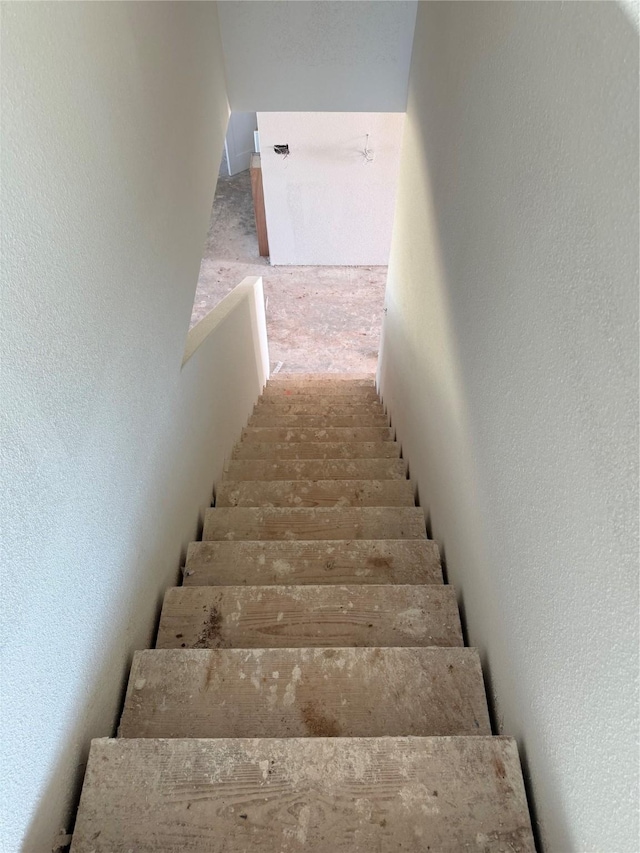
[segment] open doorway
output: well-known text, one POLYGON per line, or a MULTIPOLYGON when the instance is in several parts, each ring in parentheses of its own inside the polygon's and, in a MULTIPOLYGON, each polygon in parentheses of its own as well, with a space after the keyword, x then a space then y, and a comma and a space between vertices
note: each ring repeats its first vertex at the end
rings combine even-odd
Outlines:
POLYGON ((287 373, 343 373, 372 374, 376 370, 404 114, 393 113, 258 113, 255 120, 259 129, 261 174, 271 258, 260 257, 249 166, 229 174, 242 163, 240 154, 247 143, 254 114, 232 114, 195 298, 192 325, 207 313, 246 276, 260 275, 264 281, 272 371, 287 373))

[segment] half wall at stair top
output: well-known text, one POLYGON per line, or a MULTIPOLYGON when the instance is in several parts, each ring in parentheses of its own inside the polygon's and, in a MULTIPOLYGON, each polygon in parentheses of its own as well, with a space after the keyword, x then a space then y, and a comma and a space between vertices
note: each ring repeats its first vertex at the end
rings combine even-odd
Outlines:
POLYGON ((406 108, 408 77, 417 4, 414 0, 382 0, 374 2, 343 2, 339 0, 258 0, 228 0, 219 4, 220 25, 226 69, 229 101, 233 111, 336 111, 403 112, 406 108))

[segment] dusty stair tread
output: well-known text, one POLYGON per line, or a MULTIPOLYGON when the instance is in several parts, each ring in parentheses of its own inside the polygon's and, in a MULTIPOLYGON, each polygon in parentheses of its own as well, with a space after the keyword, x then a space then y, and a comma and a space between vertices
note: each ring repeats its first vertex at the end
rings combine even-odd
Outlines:
POLYGON ((386 738, 347 738, 167 740, 99 739, 92 741, 71 853, 245 853, 250 849, 272 853, 414 853, 536 853, 516 743, 506 737, 386 738))
POLYGON ((321 460, 286 460, 282 461, 260 460, 229 460, 222 475, 224 480, 238 481, 265 480, 277 481, 288 480, 383 480, 396 479, 403 480, 407 478, 407 464, 405 460, 393 458, 387 459, 321 460))
POLYGON ((333 414, 329 415, 289 414, 281 416, 263 411, 250 415, 248 423, 249 427, 278 428, 290 429, 292 428, 311 429, 358 428, 389 428, 389 419, 384 413, 374 414, 375 413, 333 414))
POLYGON ((261 398, 254 407, 252 415, 264 417, 268 415, 281 418, 289 416, 296 417, 322 417, 329 418, 347 416, 387 416, 384 408, 380 403, 370 404, 336 404, 318 405, 311 403, 300 404, 292 403, 288 400, 282 402, 279 398, 265 402, 261 398))
POLYGON ((344 737, 489 735, 491 730, 478 651, 468 648, 375 648, 293 648, 192 650, 186 649, 148 650, 135 652, 119 730, 119 737, 344 737))
POLYGON ((254 407, 254 411, 270 411, 274 413, 291 414, 357 413, 361 412, 384 413, 384 407, 380 401, 369 398, 360 399, 353 395, 324 396, 299 394, 294 397, 289 397, 281 395, 269 396, 261 396, 254 407))
POLYGON ((340 480, 244 481, 225 480, 220 483, 216 495, 216 507, 308 507, 403 506, 415 506, 414 490, 410 480, 340 480))
POLYGON ((349 443, 360 442, 393 442, 394 437, 391 429, 383 426, 365 427, 247 427, 242 430, 242 443, 268 443, 333 442, 349 443))
POLYGON ((342 459, 347 460, 363 458, 399 458, 401 449, 400 444, 394 441, 385 441, 361 442, 244 442, 236 444, 232 452, 232 458, 244 460, 252 459, 297 460, 312 459, 316 460, 331 459, 342 459))
POLYGON ((316 385, 306 384, 291 385, 285 386, 282 382, 275 385, 267 385, 260 396, 265 399, 282 398, 280 399, 294 400, 300 397, 309 398, 314 396, 357 401, 380 401, 380 396, 375 386, 350 386, 343 383, 339 385, 321 384, 316 385))
POLYGON ((229 648, 278 648, 358 646, 412 646, 462 647, 463 639, 455 591, 452 587, 443 585, 309 585, 198 587, 194 586, 170 588, 165 595, 156 643, 157 649, 186 648, 204 649, 229 648))
POLYGON ((183 582, 185 586, 230 585, 317 584, 442 584, 442 572, 438 545, 432 540, 421 539, 417 540, 287 541, 206 541, 189 543, 183 582))
POLYGON ((230 508, 220 507, 206 511, 202 540, 280 540, 303 539, 307 540, 346 539, 415 539, 426 538, 424 517, 421 509, 417 507, 274 508, 270 507, 252 508, 236 507, 230 508))

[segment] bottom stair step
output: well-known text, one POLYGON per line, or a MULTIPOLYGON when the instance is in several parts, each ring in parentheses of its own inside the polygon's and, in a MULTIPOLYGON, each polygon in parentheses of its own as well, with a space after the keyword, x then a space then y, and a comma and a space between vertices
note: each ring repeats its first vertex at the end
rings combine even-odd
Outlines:
POLYGON ((531 853, 535 850, 515 740, 501 737, 451 738, 384 738, 373 739, 127 740, 93 740, 70 853, 190 853, 243 853, 250 850, 267 853, 387 853, 391 851, 447 853, 531 853))
POLYGON ((135 653, 119 733, 123 737, 342 737, 486 735, 491 733, 479 656, 474 648, 301 648, 295 649, 216 650, 148 650, 135 653))

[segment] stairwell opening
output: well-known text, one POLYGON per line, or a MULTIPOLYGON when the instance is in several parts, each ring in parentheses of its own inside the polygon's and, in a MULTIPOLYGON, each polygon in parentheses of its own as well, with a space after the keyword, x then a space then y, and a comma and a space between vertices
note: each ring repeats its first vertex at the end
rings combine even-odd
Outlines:
POLYGON ((372 376, 376 369, 393 220, 404 113, 285 112, 231 113, 191 317, 191 328, 200 321, 246 276, 263 277, 272 373, 349 373, 372 376))

